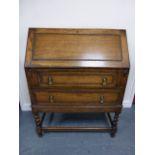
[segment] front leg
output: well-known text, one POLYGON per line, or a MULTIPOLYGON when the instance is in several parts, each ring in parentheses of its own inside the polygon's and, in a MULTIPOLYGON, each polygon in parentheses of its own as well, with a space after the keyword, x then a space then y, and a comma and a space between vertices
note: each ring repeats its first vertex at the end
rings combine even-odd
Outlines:
POLYGON ((41 123, 41 119, 39 115, 39 113, 35 112, 33 112, 34 117, 36 125, 36 130, 39 136, 42 136, 42 132, 41 123))
POLYGON ((112 122, 112 128, 111 137, 115 137, 115 135, 117 131, 117 126, 120 112, 115 112, 114 118, 112 122))

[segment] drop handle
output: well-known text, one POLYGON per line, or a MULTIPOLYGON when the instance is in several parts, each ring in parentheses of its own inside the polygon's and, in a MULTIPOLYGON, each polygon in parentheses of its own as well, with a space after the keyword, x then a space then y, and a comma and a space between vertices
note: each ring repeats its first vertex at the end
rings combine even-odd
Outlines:
POLYGON ((104 96, 100 96, 100 104, 103 104, 104 102, 104 96))
POLYGON ((49 102, 52 103, 54 102, 54 98, 51 94, 49 97, 49 102))
POLYGON ((106 86, 107 84, 107 78, 105 77, 103 77, 102 82, 102 86, 106 86))
POLYGON ((51 76, 49 76, 48 79, 48 84, 51 85, 53 84, 53 80, 51 76))

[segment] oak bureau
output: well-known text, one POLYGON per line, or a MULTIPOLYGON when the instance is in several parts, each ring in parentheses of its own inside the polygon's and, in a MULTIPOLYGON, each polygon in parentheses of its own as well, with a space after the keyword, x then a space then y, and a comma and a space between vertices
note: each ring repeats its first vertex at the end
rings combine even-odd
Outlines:
POLYGON ((103 29, 64 29, 30 28, 28 35, 25 64, 25 69, 29 90, 32 106, 32 110, 36 125, 36 130, 39 136, 41 136, 43 132, 54 131, 105 131, 110 132, 112 137, 114 137, 117 130, 117 124, 119 115, 122 109, 122 102, 127 81, 129 69, 129 62, 126 32, 125 30, 103 29), (109 120, 109 126, 104 127, 76 127, 42 126, 46 113, 55 113, 57 112, 67 113, 94 112, 104 112, 109 120))

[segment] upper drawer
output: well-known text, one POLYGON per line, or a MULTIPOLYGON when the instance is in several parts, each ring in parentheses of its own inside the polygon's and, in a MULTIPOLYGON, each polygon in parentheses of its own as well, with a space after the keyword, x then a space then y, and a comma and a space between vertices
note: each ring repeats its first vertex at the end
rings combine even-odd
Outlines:
POLYGON ((115 71, 103 72, 104 73, 94 72, 61 72, 43 71, 37 71, 35 75, 38 78, 34 78, 37 80, 36 85, 39 87, 53 88, 56 87, 78 87, 82 88, 86 87, 97 88, 115 88, 118 81, 117 79, 117 75, 115 71))

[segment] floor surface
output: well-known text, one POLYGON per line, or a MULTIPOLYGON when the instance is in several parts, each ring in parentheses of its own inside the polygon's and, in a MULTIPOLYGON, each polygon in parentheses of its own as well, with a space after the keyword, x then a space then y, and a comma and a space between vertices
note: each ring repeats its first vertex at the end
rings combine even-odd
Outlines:
MULTIPOLYGON (((135 149, 135 132, 134 134, 135 126, 135 114, 134 116, 135 110, 133 106, 132 108, 128 109, 128 108, 124 109, 120 115, 120 120, 118 124, 118 131, 115 138, 111 138, 110 133, 106 133, 84 132, 54 132, 44 134, 41 138, 36 134, 34 120, 31 112, 20 112, 20 118, 19 122, 20 130, 20 155, 134 155, 135 149)), ((50 114, 46 117, 44 125, 70 125, 75 126, 73 125, 80 126, 101 126, 108 123, 105 118, 105 114, 96 114, 91 114, 55 114, 53 120, 50 114)))

